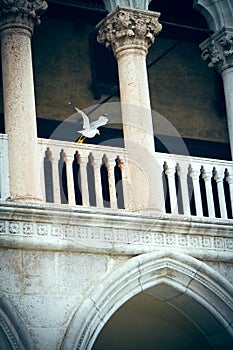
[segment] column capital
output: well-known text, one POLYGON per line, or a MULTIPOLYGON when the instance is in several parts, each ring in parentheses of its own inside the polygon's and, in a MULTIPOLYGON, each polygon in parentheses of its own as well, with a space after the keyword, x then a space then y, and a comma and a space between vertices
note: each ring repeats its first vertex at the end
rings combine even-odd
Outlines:
POLYGON ((99 30, 97 39, 99 43, 105 44, 106 47, 112 47, 115 57, 120 52, 126 49, 140 49, 147 53, 148 49, 154 41, 157 34, 161 31, 162 27, 158 20, 160 13, 122 7, 119 6, 95 27, 99 30))
POLYGON ((40 24, 40 16, 47 10, 47 5, 46 1, 42 0, 0 0, 0 31, 7 29, 13 28, 17 29, 20 28, 28 30, 32 34, 34 26, 40 24))
POLYGON ((220 74, 226 69, 233 67, 233 28, 224 28, 219 31, 215 33, 209 38, 200 44, 200 47, 202 51, 202 56, 203 60, 207 61, 210 68, 215 68, 220 74))

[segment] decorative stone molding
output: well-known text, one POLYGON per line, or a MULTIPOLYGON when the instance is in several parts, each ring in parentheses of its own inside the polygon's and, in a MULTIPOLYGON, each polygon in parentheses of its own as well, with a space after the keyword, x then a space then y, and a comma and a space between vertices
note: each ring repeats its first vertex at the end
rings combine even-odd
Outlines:
POLYGON ((228 68, 233 67, 233 29, 224 29, 214 34, 208 39, 201 43, 200 47, 202 51, 202 58, 208 62, 208 67, 217 69, 220 74, 223 71, 228 68))
POLYGON ((9 0, 0 0, 0 31, 10 28, 21 28, 26 29, 32 32, 34 25, 40 24, 40 16, 47 10, 47 5, 46 1, 42 0, 17 0, 13 1, 9 0))
POLYGON ((152 1, 150 0, 103 0, 106 10, 110 12, 114 10, 117 6, 121 6, 133 8, 138 9, 142 9, 147 10, 150 2, 152 1))
POLYGON ((112 47, 115 55, 122 50, 130 48, 142 48, 146 54, 148 49, 154 41, 157 34, 161 31, 162 27, 158 21, 159 13, 121 7, 118 6, 115 11, 111 13, 102 21, 96 26, 99 31, 97 39, 99 43, 105 44, 106 47, 112 47))
POLYGON ((153 220, 146 216, 139 218, 133 214, 116 215, 116 212, 106 214, 106 210, 99 210, 99 215, 96 211, 93 216, 90 212, 85 212, 80 207, 78 213, 62 210, 62 217, 60 212, 46 211, 51 215, 47 216, 44 210, 33 210, 33 221, 30 221, 28 211, 15 211, 6 215, 2 211, 2 218, 0 221, 0 243, 2 247, 10 247, 30 249, 57 250, 65 250, 106 253, 134 255, 165 248, 173 248, 193 256, 200 258, 207 257, 227 260, 228 259, 232 260, 233 244, 233 229, 231 220, 222 221, 221 226, 217 219, 203 218, 200 223, 197 218, 192 218, 191 223, 189 217, 187 220, 180 216, 174 217, 167 215, 163 217, 153 217, 153 220), (103 213, 105 218, 103 222, 103 213))
POLYGON ((25 326, 23 319, 19 315, 12 303, 8 299, 5 295, 0 295, 0 328, 3 332, 9 343, 10 349, 17 350, 23 350, 28 349, 28 350, 32 349, 32 348, 28 333, 25 326))

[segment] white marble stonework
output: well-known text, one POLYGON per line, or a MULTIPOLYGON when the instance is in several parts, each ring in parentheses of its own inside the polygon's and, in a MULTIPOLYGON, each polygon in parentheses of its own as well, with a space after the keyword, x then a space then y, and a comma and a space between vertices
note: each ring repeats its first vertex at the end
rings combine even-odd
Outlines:
POLYGON ((44 12, 47 7, 46 2, 40 0, 38 1, 17 1, 17 3, 8 1, 0 1, 0 22, 1 44, 2 64, 4 103, 4 110, 5 128, 8 135, 10 183, 11 200, 27 201, 37 201, 41 199, 39 178, 37 137, 36 128, 36 119, 34 89, 31 50, 31 37, 33 30, 35 24, 39 23, 39 16, 44 12), (17 173, 17 177, 13 176, 17 173))
POLYGON ((164 248, 173 247, 178 251, 186 253, 201 259, 216 259, 220 261, 231 261, 233 254, 233 231, 232 220, 222 220, 207 218, 189 217, 177 215, 156 215, 121 212, 108 209, 90 209, 78 207, 78 210, 71 207, 64 211, 64 207, 46 205, 42 207, 32 206, 5 205, 1 208, 0 233, 1 247, 7 247, 48 250, 54 251, 59 250, 81 252, 128 255, 140 254, 164 248))
POLYGON ((1 288, 0 301, 1 325, 14 344, 13 349, 39 350, 64 349, 91 349, 94 340, 103 326, 117 308, 136 294, 144 291, 171 304, 189 317, 201 328, 209 342, 215 346, 220 338, 223 343, 230 340, 233 310, 232 287, 233 226, 231 220, 223 220, 172 215, 155 216, 148 213, 133 213, 111 209, 77 208, 65 205, 35 205, 1 202, 0 236, 0 264, 1 268, 0 281, 1 288), (20 331, 16 324, 21 324, 20 331))
MULTIPOLYGON (((8 135, 0 136, 0 176, 6 176, 0 183, 0 348, 11 350, 91 350, 98 336, 111 317, 124 304, 139 293, 144 293, 166 305, 170 305, 189 319, 214 350, 233 349, 233 222, 231 213, 233 205, 233 171, 232 162, 169 154, 165 155, 154 151, 152 122, 146 66, 146 53, 161 29, 158 19, 159 13, 146 11, 149 1, 126 0, 105 2, 107 8, 113 11, 98 25, 99 33, 98 40, 113 50, 118 61, 125 142, 125 148, 83 145, 63 141, 36 139, 35 109, 30 42, 33 29, 47 6, 43 0, 0 0, 0 26, 2 45, 5 121, 8 135), (72 161, 77 153, 79 157, 83 203, 76 205, 72 172, 72 161), (66 167, 68 197, 67 204, 62 204, 58 167, 59 157, 62 150, 66 167), (114 165, 120 159, 125 205, 117 209, 117 197, 114 180, 114 165), (41 188, 45 200, 46 184, 44 161, 48 154, 52 173, 50 183, 54 196, 51 204, 39 201, 41 188), (104 158, 106 162, 110 193, 110 207, 104 207, 100 175, 100 167, 104 158), (86 167, 91 152, 92 156, 96 193, 96 207, 90 203, 86 167), (165 212, 165 198, 163 190, 162 173, 167 175, 170 194, 171 214, 165 212), (183 212, 179 212, 175 182, 175 171, 181 178, 183 212), (196 214, 191 213, 190 199, 188 191, 187 176, 191 177, 193 181, 196 214), (204 216, 199 178, 204 179, 209 217, 204 216), (221 217, 216 218, 211 180, 216 182, 221 217), (224 192, 224 185, 228 190, 228 200, 224 192), (128 7, 115 7, 120 4, 128 7), (9 194, 12 201, 7 200, 9 194), (6 149, 8 143, 9 155, 6 149), (7 180, 9 174, 10 186, 7 180)), ((232 31, 229 27, 228 34, 222 37, 214 36, 208 44, 208 49, 203 55, 212 66, 219 66, 229 98, 232 80, 232 31)), ((231 10, 230 0, 197 0, 213 9, 226 3, 231 10)), ((176 318, 170 321, 176 326, 176 318)), ((229 100, 227 110, 232 108, 229 100)), ((171 336, 163 333, 162 337, 171 336)))
POLYGON ((155 188, 156 176, 160 176, 156 163, 152 161, 154 150, 154 138, 151 111, 146 61, 146 56, 149 48, 154 41, 156 36, 161 30, 162 26, 158 21, 159 13, 128 8, 119 6, 113 11, 106 18, 97 25, 97 29, 99 30, 97 40, 108 48, 112 48, 118 64, 122 116, 125 147, 129 155, 129 165, 132 182, 133 195, 130 205, 130 209, 148 209, 160 212, 163 208, 162 199, 163 196, 160 188, 155 188))
POLYGON ((202 58, 207 61, 210 68, 214 68, 221 74, 223 79, 225 99, 226 105, 228 124, 229 136, 232 155, 233 153, 233 28, 224 28, 219 31, 215 33, 209 38, 201 43, 200 47, 202 51, 202 58))

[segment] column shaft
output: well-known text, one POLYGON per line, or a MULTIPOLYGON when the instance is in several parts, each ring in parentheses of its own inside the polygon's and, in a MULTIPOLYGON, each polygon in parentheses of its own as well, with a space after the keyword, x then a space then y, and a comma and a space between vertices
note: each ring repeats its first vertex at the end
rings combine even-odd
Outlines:
POLYGON ((163 211, 164 205, 164 199, 162 185, 162 178, 160 166, 156 161, 155 154, 154 137, 151 112, 146 61, 146 55, 150 46, 154 41, 155 37, 161 30, 161 26, 158 22, 158 18, 160 14, 154 12, 118 7, 106 17, 97 27, 99 31, 98 41, 105 44, 107 47, 111 46, 118 63, 119 79, 124 140, 128 155, 128 164, 130 172, 131 198, 128 209, 135 210, 163 211))
POLYGON ((119 79, 122 115, 122 119, 124 130, 125 141, 131 141, 139 143, 153 153, 155 149, 150 101, 147 71, 146 64, 146 57, 145 53, 142 49, 132 48, 120 52, 117 56, 119 79))
POLYGON ((226 103, 226 107, 228 124, 229 138, 232 156, 233 154, 233 67, 232 67, 225 69, 222 73, 223 82, 224 86, 225 99, 226 103))
POLYGON ((228 125, 229 138, 231 150, 232 158, 233 156, 233 28, 223 28, 215 33, 209 38, 199 45, 202 51, 202 58, 207 61, 210 68, 214 68, 222 75, 224 86, 224 90, 226 106, 228 125))
POLYGON ((39 149, 37 142, 36 117, 32 63, 31 50, 31 37, 35 24, 40 24, 40 16, 47 8, 47 3, 43 0, 33 0, 15 1, 5 0, 0 2, 0 22, 1 44, 4 108, 5 129, 8 136, 10 184, 10 199, 25 202, 41 201, 39 149))
POLYGON ((31 43, 29 31, 22 29, 9 29, 3 31, 1 44, 4 99, 5 128, 8 135, 10 183, 11 200, 39 200, 41 196, 39 174, 40 167, 37 140, 34 90, 31 51, 31 43))

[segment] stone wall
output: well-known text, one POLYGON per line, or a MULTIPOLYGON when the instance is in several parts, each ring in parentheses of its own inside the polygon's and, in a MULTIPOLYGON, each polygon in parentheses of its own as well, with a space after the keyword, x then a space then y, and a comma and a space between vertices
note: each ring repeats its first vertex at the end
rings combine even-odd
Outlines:
MULTIPOLYGON (((73 340, 77 337, 81 337, 82 322, 87 323, 91 318, 91 324, 97 322, 98 327, 102 324, 101 313, 110 312, 112 307, 115 311, 123 300, 127 301, 130 297, 143 291, 146 285, 151 286, 153 279, 155 287, 150 288, 144 292, 151 297, 152 304, 159 298, 160 308, 167 308, 173 304, 171 300, 177 301, 178 310, 184 307, 186 311, 191 312, 190 317, 194 319, 201 313, 202 298, 209 298, 210 305, 213 301, 211 294, 213 289, 217 296, 221 285, 211 285, 219 279, 217 272, 223 275, 226 281, 231 279, 232 264, 217 262, 202 264, 196 260, 196 262, 186 255, 187 261, 180 263, 173 258, 179 258, 179 253, 169 254, 162 249, 156 252, 139 256, 133 258, 126 255, 114 255, 101 253, 97 254, 66 251, 50 251, 15 249, 0 249, 1 281, 1 290, 0 311, 7 307, 7 315, 11 315, 12 324, 8 332, 8 337, 13 341, 15 327, 20 337, 20 341, 24 343, 25 349, 39 350, 74 349, 73 340), (200 293, 200 304, 192 304, 188 290, 200 293), (148 256, 153 255, 158 258, 158 267, 156 261, 148 260, 144 271, 143 262, 148 256), (163 261, 163 251, 167 254, 167 266, 163 261), (100 316, 92 319, 90 313, 94 315, 97 310, 100 316), (169 284, 160 283, 161 275, 165 282, 167 277, 169 284), (133 265, 137 259, 142 269, 133 265), (211 265, 215 270, 208 271, 207 265, 211 265), (208 279, 208 283, 202 280, 203 276, 208 279), (113 303, 108 311, 108 303, 113 303), (216 273, 216 281, 212 280, 216 273), (198 286, 200 280, 203 287, 198 286), (172 270, 175 263, 177 267, 172 270), (76 329, 76 335, 72 334, 76 329), (152 268, 152 264, 157 266, 152 268), (141 273, 141 277, 136 277, 141 273)), ((207 323, 205 327, 219 327, 213 319, 211 325, 207 323)), ((216 308, 221 307, 221 302, 216 300, 216 308)), ((79 349, 86 349, 85 345, 81 343, 79 349)), ((199 341, 197 330, 194 340, 199 341)), ((135 313, 140 304, 135 304, 135 313)), ((176 322, 182 316, 176 315, 176 322)), ((188 327, 185 318, 182 322, 188 327)), ((5 334, 0 331, 0 338, 5 334)), ((150 322, 147 315, 146 323, 150 322)), ((12 349, 20 348, 16 346, 12 349)))

